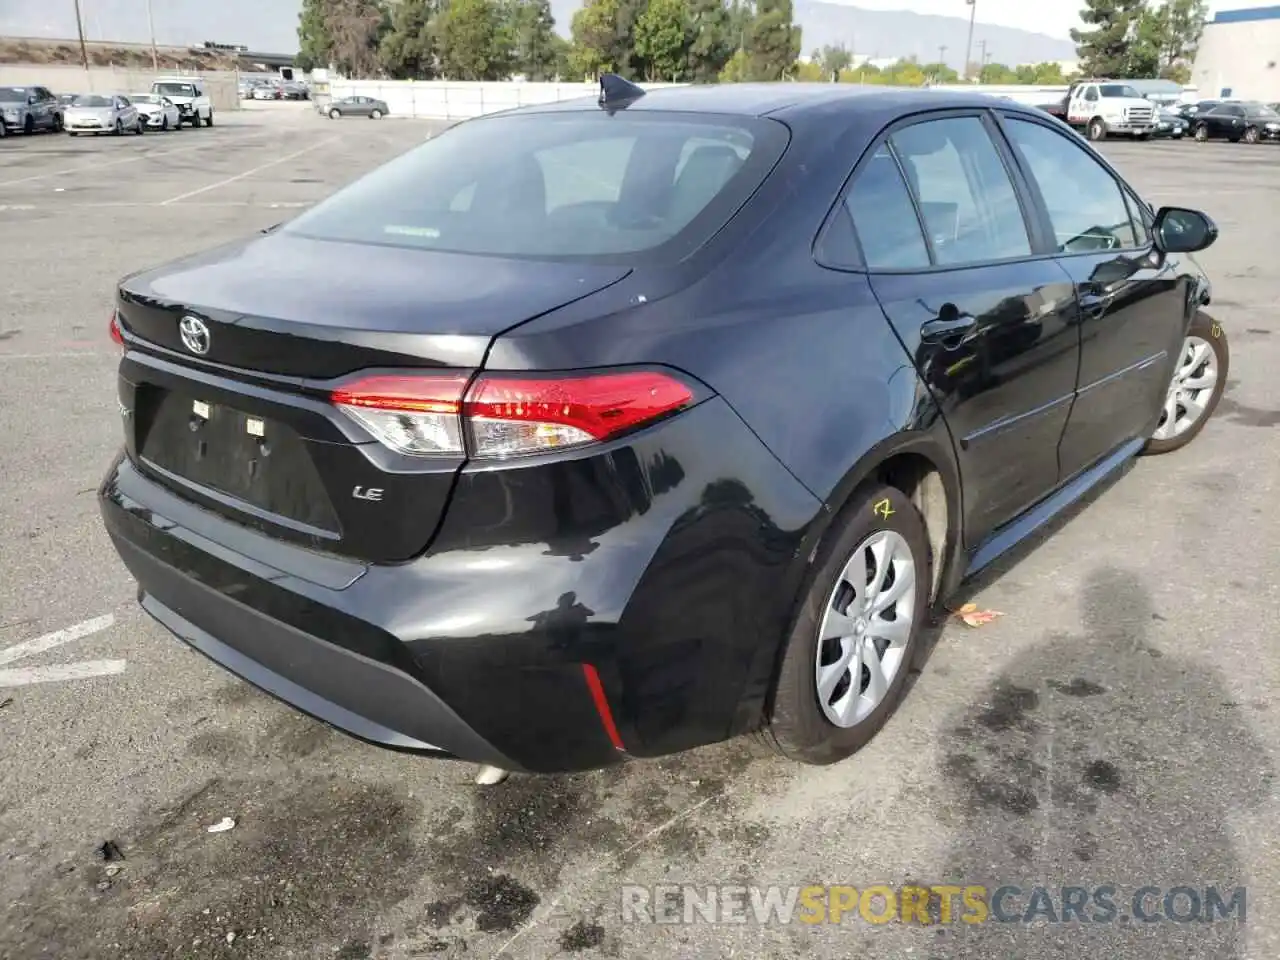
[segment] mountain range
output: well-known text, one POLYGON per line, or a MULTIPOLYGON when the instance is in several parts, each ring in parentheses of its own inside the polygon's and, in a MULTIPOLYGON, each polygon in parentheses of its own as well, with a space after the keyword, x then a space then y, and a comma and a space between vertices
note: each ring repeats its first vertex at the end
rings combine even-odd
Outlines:
MULTIPOLYGON (((825 45, 842 44, 852 52, 878 58, 917 56, 921 62, 937 62, 945 47, 944 61, 957 68, 962 65, 969 23, 964 17, 922 15, 906 11, 869 10, 827 0, 795 0, 795 19, 803 28, 802 50, 806 54, 825 45)), ((288 53, 297 49, 296 29, 299 0, 150 0, 157 43, 190 46, 205 41, 245 44, 255 51, 288 53)), ((1075 48, 1069 40, 981 22, 974 29, 973 59, 978 60, 985 40, 985 52, 993 62, 1011 64, 1073 58, 1075 48)), ((0 0, 0 35, 65 39, 76 37, 74 9, 70 2, 52 3, 47 0, 0 0)), ((87 39, 129 42, 148 42, 148 0, 79 0, 87 39)), ((581 6, 581 0, 551 0, 559 32, 567 36, 573 13, 581 6)))

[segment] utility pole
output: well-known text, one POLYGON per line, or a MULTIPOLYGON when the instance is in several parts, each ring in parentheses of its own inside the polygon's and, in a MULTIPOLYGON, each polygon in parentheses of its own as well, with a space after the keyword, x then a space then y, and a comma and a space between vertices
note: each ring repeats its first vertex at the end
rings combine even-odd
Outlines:
POLYGON ((152 5, 152 0, 147 0, 146 6, 150 33, 151 48, 153 65, 153 71, 158 72, 158 57, 152 5))
POLYGON ((944 44, 939 46, 939 50, 940 56, 938 61, 941 65, 946 66, 946 61, 945 57, 948 46, 944 44))
POLYGON ((964 77, 968 79, 970 75, 970 68, 974 28, 976 17, 976 0, 965 0, 971 9, 963 72, 964 77))
POLYGON ((89 64, 84 34, 83 22, 79 0, 73 0, 76 18, 78 34, 83 66, 87 75, 89 70, 89 64))

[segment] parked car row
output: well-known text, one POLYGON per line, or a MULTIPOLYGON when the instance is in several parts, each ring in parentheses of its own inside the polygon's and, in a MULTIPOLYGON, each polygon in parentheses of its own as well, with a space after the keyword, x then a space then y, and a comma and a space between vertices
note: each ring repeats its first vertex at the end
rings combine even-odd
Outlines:
POLYGON ((149 130, 175 130, 186 124, 197 127, 213 125, 213 108, 203 81, 192 76, 156 79, 147 93, 71 93, 56 95, 43 86, 0 86, 0 138, 12 133, 33 134, 38 131, 66 132, 72 136, 87 134, 139 135, 149 130))
POLYGON ((1181 105, 1177 112, 1187 121, 1192 137, 1200 142, 1219 139, 1235 142, 1243 141, 1249 143, 1280 139, 1280 105, 1249 101, 1232 101, 1205 100, 1192 104, 1181 105))
POLYGON ((274 76, 268 77, 250 77, 242 78, 239 83, 239 97, 244 100, 309 100, 311 96, 310 88, 306 83, 294 80, 287 80, 274 76))
POLYGON ((1104 80, 1083 80, 1072 83, 1063 99, 1039 106, 1043 111, 1059 118, 1095 142, 1117 135, 1140 140, 1191 137, 1198 141, 1217 140, 1255 142, 1280 139, 1280 105, 1238 100, 1203 100, 1193 104, 1163 105, 1144 97, 1129 83, 1104 80))

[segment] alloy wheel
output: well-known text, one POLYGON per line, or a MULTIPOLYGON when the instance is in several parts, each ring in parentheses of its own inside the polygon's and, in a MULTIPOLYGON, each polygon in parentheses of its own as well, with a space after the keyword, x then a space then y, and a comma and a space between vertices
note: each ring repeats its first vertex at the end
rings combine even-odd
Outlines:
POLYGON ((1218 362, 1216 354, 1208 342, 1197 336, 1190 336, 1185 339, 1179 361, 1170 384, 1159 425, 1153 435, 1154 440, 1169 440, 1181 435, 1193 426, 1203 417, 1209 400, 1212 396, 1218 380, 1218 362))
POLYGON ((867 718, 883 700, 899 670, 904 669, 905 653, 913 625, 916 583, 914 557, 905 538, 894 530, 881 530, 865 538, 851 554, 829 598, 820 626, 815 677, 817 695, 824 716, 837 727, 850 728, 867 718))

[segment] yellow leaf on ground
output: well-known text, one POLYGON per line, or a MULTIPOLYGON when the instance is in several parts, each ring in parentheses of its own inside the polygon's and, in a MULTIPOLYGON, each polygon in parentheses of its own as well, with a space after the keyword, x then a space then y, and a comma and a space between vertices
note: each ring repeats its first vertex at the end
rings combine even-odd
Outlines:
POLYGON ((986 624, 1004 615, 1002 612, 993 610, 979 610, 975 603, 966 603, 953 613, 968 626, 975 628, 986 624))

